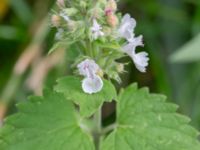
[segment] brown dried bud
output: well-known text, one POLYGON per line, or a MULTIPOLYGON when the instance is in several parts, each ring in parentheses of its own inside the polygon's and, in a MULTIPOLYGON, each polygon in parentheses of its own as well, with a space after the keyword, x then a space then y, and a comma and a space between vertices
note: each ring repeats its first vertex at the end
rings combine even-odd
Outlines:
POLYGON ((115 27, 118 25, 119 21, 116 15, 112 14, 111 14, 107 16, 107 22, 110 26, 114 28, 115 27))
POLYGON ((51 20, 52 25, 55 27, 61 26, 60 25, 61 20, 60 16, 56 15, 52 15, 51 20))

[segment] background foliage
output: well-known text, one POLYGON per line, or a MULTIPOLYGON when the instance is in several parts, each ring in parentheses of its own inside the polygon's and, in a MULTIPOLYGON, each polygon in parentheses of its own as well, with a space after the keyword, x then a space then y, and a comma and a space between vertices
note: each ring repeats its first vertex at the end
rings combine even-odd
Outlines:
MULTIPOLYGON (((136 32, 144 35, 145 49, 149 52, 151 59, 147 74, 140 74, 134 67, 132 63, 127 66, 129 70, 130 74, 123 74, 123 82, 121 85, 115 84, 119 87, 121 86, 125 87, 132 82, 138 82, 140 87, 145 86, 150 87, 151 92, 163 93, 168 96, 170 101, 180 105, 179 111, 184 114, 189 115, 192 119, 192 123, 196 128, 200 129, 200 65, 200 55, 198 47, 200 47, 199 33, 200 29, 200 2, 195 0, 121 0, 120 9, 124 12, 129 12, 132 16, 136 18, 138 24, 136 32), (188 44, 191 39, 193 41, 188 44)), ((42 87, 55 84, 56 78, 67 74, 71 74, 70 69, 70 63, 73 57, 77 56, 76 46, 66 51, 61 49, 53 55, 48 56, 46 55, 53 43, 54 39, 54 30, 49 30, 47 22, 48 18, 48 12, 54 2, 53 0, 1 0, 0 7, 0 89, 1 95, 0 118, 2 119, 5 115, 4 113, 8 114, 16 112, 14 103, 25 100, 28 95, 32 93, 40 94, 42 87), (62 61, 65 56, 67 61, 62 61)), ((116 117, 111 105, 105 105, 104 110, 104 117, 112 116, 105 120, 105 124, 111 121, 116 117)))

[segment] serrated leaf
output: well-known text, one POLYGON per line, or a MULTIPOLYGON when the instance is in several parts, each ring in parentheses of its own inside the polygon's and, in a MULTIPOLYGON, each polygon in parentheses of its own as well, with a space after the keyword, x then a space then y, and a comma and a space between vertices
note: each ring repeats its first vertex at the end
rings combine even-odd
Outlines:
POLYGON ((102 105, 104 101, 111 101, 117 97, 116 94, 115 88, 109 81, 105 80, 103 81, 104 83, 103 89, 99 92, 94 94, 88 94, 83 92, 81 84, 81 79, 72 76, 68 76, 58 80, 58 83, 55 88, 56 91, 64 93, 66 97, 72 100, 77 104, 80 106, 80 112, 83 117, 88 117, 95 113, 102 105))
POLYGON ((95 150, 94 145, 91 137, 80 128, 77 121, 72 103, 68 100, 61 94, 46 91, 44 94, 44 97, 31 97, 29 101, 18 106, 19 111, 17 114, 7 118, 4 127, 0 131, 0 150, 64 150, 68 149, 73 150, 95 150))
POLYGON ((147 89, 142 89, 138 90, 136 85, 132 85, 122 92, 118 100, 117 109, 117 126, 113 132, 109 135, 104 140, 101 145, 101 150, 200 150, 200 144, 197 139, 198 133, 194 128, 188 125, 189 119, 183 116, 176 113, 177 107, 176 105, 167 103, 165 101, 166 98, 162 95, 150 94, 147 89))
POLYGON ((178 50, 173 54, 172 54, 171 58, 170 58, 172 62, 184 63, 185 62, 191 62, 200 61, 200 48, 199 50, 200 44, 200 34, 197 36, 189 42, 184 45, 183 47, 178 50))

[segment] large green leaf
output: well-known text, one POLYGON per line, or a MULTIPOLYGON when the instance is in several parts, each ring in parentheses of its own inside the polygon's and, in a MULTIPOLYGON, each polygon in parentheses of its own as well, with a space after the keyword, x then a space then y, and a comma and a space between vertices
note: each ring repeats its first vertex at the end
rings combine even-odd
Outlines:
POLYGON ((44 97, 31 97, 29 101, 25 103, 18 105, 19 111, 16 115, 7 118, 4 127, 0 131, 0 150, 67 150, 65 149, 74 150, 95 150, 93 143, 92 138, 85 132, 80 128, 75 115, 74 109, 72 103, 68 100, 61 94, 46 91, 44 94, 44 97))
POLYGON ((195 129, 188 125, 189 119, 183 116, 176 113, 177 107, 176 105, 170 104, 165 102, 165 97, 160 95, 153 94, 149 94, 148 90, 144 89, 138 90, 136 85, 132 85, 125 90, 121 92, 118 102, 117 107, 117 123, 116 127, 112 133, 107 136, 104 140, 101 145, 101 150, 200 150, 200 144, 197 139, 198 133, 195 129))
POLYGON ((171 59, 172 62, 191 62, 200 61, 200 34, 197 36, 178 50, 172 55, 170 59, 171 59))
POLYGON ((58 82, 57 86, 55 87, 55 91, 64 93, 66 97, 72 100, 77 104, 80 106, 80 112, 83 117, 88 117, 90 116, 98 110, 102 105, 104 101, 111 101, 117 97, 116 94, 115 88, 109 81, 105 80, 104 79, 104 84, 103 88, 100 92, 93 94, 88 94, 83 92, 81 84, 81 79, 72 76, 68 76, 58 80, 57 82, 58 82))

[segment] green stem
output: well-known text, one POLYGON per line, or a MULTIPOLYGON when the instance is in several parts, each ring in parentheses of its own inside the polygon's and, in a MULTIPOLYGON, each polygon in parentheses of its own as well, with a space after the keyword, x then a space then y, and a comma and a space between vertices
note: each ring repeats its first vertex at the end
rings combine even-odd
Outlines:
POLYGON ((94 120, 95 126, 94 136, 96 149, 97 150, 101 149, 100 148, 100 140, 101 136, 102 124, 102 116, 101 112, 102 114, 101 109, 100 107, 94 116, 94 120))
POLYGON ((104 135, 111 131, 115 129, 117 125, 115 122, 114 124, 112 124, 102 129, 101 134, 104 135))

